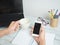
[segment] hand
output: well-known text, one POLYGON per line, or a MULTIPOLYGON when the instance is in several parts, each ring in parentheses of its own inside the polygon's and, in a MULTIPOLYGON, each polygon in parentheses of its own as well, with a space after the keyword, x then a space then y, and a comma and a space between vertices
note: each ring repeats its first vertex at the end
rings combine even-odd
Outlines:
POLYGON ((12 21, 8 28, 8 33, 12 33, 16 32, 19 28, 20 24, 19 25, 19 21, 12 21))
MULTIPOLYGON (((45 31, 43 27, 41 27, 39 34, 39 36, 38 37, 34 37, 34 38, 38 44, 43 45, 45 45, 45 31)), ((33 30, 32 31, 33 33, 33 30)))

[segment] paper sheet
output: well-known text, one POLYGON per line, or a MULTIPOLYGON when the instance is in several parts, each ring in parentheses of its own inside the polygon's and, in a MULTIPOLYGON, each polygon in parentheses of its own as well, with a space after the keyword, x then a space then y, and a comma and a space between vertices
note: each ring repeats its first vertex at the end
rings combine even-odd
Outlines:
POLYGON ((15 38, 12 42, 12 44, 19 45, 32 45, 34 41, 36 43, 33 38, 30 34, 28 30, 20 30, 16 37, 15 38))
POLYGON ((46 33, 45 36, 46 41, 46 45, 54 45, 54 42, 55 34, 51 33, 46 33))
MULTIPOLYGON (((37 45, 36 41, 34 41, 34 40, 31 36, 30 34, 29 36, 29 31, 25 30, 21 30, 17 35, 15 38, 12 42, 12 44, 17 45, 37 45)), ((51 33, 46 33, 45 36, 46 41, 46 45, 53 45, 54 44, 54 40, 55 34, 51 33)))

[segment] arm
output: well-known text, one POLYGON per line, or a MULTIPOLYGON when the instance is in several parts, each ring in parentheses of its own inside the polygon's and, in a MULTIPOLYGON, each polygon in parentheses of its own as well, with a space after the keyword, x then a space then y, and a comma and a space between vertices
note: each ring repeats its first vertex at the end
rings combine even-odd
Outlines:
POLYGON ((8 34, 8 29, 3 29, 5 30, 0 30, 0 37, 1 37, 8 34))
POLYGON ((19 22, 17 21, 12 21, 10 25, 8 25, 10 26, 3 30, 0 30, 0 37, 1 37, 8 34, 12 33, 18 30, 19 26, 19 22))
POLYGON ((45 45, 45 40, 41 40, 39 43, 39 45, 45 45))

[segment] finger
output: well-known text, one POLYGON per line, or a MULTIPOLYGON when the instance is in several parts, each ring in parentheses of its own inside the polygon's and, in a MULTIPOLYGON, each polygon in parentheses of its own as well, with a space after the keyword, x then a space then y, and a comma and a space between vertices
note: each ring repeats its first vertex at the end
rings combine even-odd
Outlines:
POLYGON ((19 25, 17 25, 14 31, 18 31, 19 29, 19 25))
POLYGON ((20 24, 20 20, 16 21, 20 24))
POLYGON ((11 24, 14 24, 15 22, 16 21, 12 21, 11 24))
POLYGON ((20 25, 18 21, 17 20, 14 24, 15 27, 19 25, 20 25))
POLYGON ((38 44, 39 42, 39 37, 34 37, 34 39, 35 39, 38 44))
POLYGON ((19 20, 17 21, 15 22, 18 22, 20 24, 19 20))
POLYGON ((15 22, 16 21, 12 21, 9 26, 9 27, 13 25, 15 22))
POLYGON ((44 27, 41 27, 39 34, 39 37, 43 37, 41 38, 45 37, 45 32, 44 27))
POLYGON ((40 33, 45 31, 43 26, 41 26, 40 33))

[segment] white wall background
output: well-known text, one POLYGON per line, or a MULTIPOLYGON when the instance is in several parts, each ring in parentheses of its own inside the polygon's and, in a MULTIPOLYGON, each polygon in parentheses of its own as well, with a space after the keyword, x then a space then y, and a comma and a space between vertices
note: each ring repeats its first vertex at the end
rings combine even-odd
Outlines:
POLYGON ((48 10, 53 9, 59 9, 60 11, 60 0, 23 0, 23 4, 24 14, 26 16, 30 15, 31 16, 38 16, 36 17, 40 16, 44 16, 48 15, 48 10))

